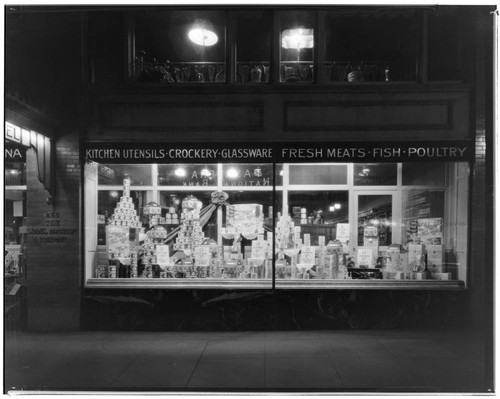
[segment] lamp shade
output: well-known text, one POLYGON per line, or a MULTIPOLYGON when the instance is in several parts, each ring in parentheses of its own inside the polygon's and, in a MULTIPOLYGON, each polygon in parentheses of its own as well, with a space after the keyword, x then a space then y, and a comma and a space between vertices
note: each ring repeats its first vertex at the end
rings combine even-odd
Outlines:
POLYGON ((314 48, 313 29, 295 28, 293 29, 287 29, 282 31, 282 47, 286 49, 314 48))
POLYGON ((188 36, 190 40, 196 44, 206 47, 207 46, 212 46, 216 44, 218 40, 217 36, 214 32, 207 29, 201 28, 196 28, 189 31, 188 36))

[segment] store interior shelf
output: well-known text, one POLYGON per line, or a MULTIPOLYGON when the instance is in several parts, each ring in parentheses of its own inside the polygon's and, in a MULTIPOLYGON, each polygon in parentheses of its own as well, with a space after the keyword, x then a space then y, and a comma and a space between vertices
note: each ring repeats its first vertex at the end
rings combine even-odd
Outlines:
MULTIPOLYGON (((464 282, 457 280, 406 280, 356 279, 354 280, 309 280, 276 280, 276 289, 323 289, 378 290, 459 290, 466 288, 464 282)), ((145 288, 192 289, 272 289, 272 280, 267 280, 207 279, 194 280, 196 279, 158 279, 130 278, 120 279, 92 278, 87 280, 86 288, 134 288, 141 289, 145 288)))

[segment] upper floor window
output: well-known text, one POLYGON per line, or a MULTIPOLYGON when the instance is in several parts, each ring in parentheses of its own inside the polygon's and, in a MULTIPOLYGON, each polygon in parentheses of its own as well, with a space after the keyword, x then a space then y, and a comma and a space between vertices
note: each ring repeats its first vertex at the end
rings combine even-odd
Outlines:
POLYGON ((205 10, 165 10, 152 9, 138 12, 135 19, 135 58, 133 62, 132 75, 140 81, 188 83, 225 82, 226 78, 225 54, 226 50, 226 28, 225 13, 221 11, 205 10))

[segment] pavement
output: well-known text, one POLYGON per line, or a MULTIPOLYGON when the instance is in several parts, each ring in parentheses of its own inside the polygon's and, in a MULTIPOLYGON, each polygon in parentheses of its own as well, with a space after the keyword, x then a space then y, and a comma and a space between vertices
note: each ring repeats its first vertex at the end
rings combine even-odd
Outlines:
POLYGON ((490 349, 486 348, 483 334, 474 332, 442 331, 390 330, 340 331, 264 331, 234 332, 69 332, 52 333, 5 332, 4 375, 4 393, 93 392, 177 392, 298 393, 488 393, 491 386, 488 375, 491 365, 488 361, 490 349))

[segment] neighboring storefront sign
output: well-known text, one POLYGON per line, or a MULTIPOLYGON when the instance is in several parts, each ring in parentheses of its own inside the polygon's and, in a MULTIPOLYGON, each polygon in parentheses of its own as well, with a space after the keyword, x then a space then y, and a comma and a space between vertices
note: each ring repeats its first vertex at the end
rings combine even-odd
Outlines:
POLYGON ((8 162, 17 162, 26 163, 26 147, 19 144, 12 143, 8 142, 4 142, 4 159, 8 162))
POLYGON ((365 143, 353 142, 297 143, 270 143, 266 144, 244 143, 197 143, 187 144, 157 143, 153 145, 148 143, 86 143, 82 159, 102 163, 168 163, 191 162, 401 162, 424 161, 469 161, 473 159, 474 149, 474 143, 467 141, 439 142, 420 142, 387 142, 365 143))

